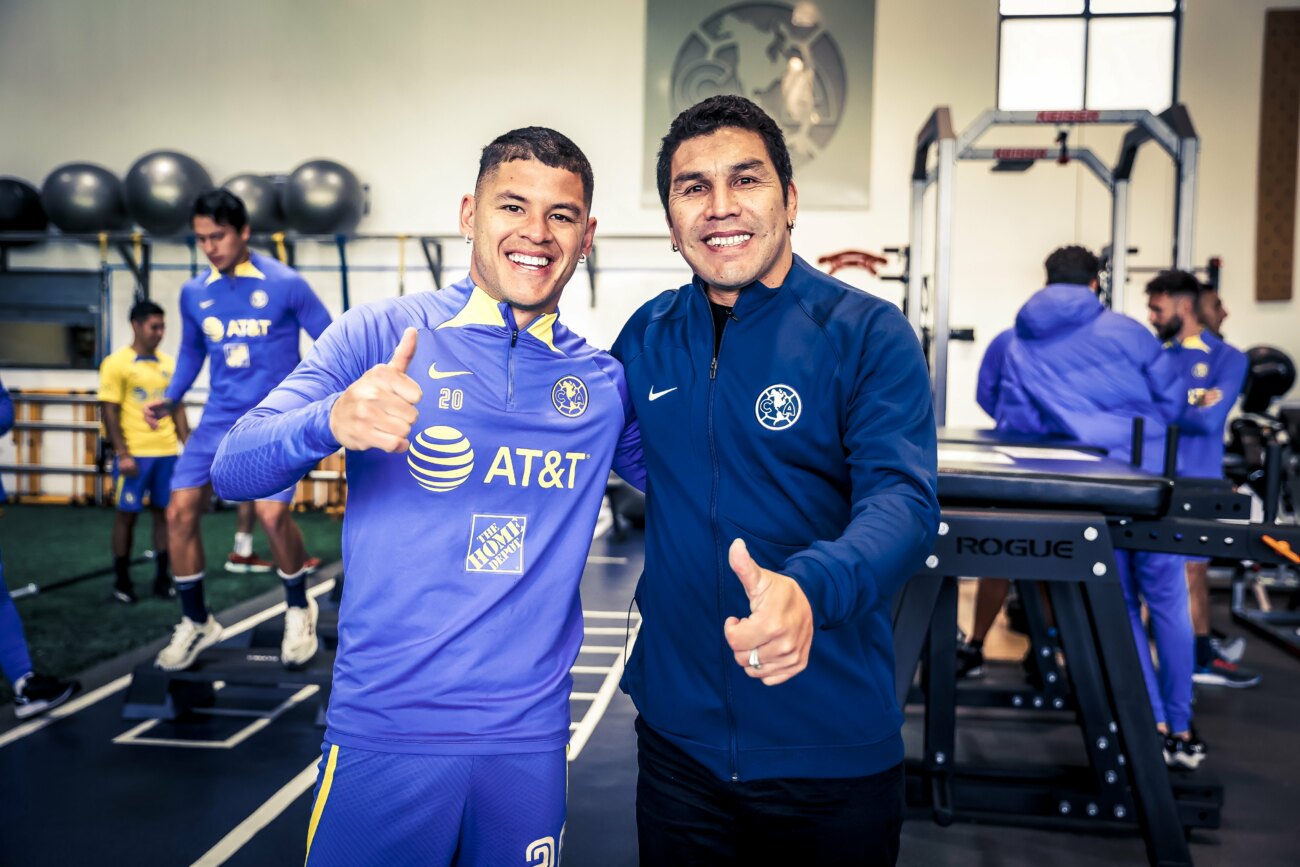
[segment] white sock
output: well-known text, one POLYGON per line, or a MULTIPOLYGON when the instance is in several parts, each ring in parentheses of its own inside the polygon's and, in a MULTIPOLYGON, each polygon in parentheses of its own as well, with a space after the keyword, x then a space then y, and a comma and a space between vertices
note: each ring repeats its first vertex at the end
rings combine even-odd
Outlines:
POLYGON ((30 677, 32 676, 33 672, 28 672, 13 683, 13 690, 15 694, 21 694, 24 690, 26 684, 30 677))
POLYGON ((253 553, 253 533, 236 532, 234 536, 234 553, 239 556, 244 557, 250 557, 253 553))

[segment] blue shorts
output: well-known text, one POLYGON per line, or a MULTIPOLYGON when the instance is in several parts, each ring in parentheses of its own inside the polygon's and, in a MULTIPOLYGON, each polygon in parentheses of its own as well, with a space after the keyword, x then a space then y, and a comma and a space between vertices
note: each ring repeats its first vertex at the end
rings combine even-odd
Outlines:
POLYGON ((566 810, 567 768, 566 749, 527 754, 463 756, 383 753, 325 743, 323 747, 307 840, 307 867, 340 865, 456 865, 463 867, 506 865, 558 865, 566 810))
POLYGON ((147 498, 149 507, 156 509, 165 509, 170 499, 171 481, 178 456, 168 456, 135 458, 137 473, 133 476, 125 476, 120 473, 116 460, 114 467, 114 489, 117 510, 122 512, 137 513, 141 511, 147 498))
MULTIPOLYGON (((217 450, 223 438, 234 424, 233 420, 229 422, 201 422, 192 432, 185 444, 172 476, 171 487, 173 491, 190 488, 199 488, 209 484, 211 477, 211 468, 217 450)), ((287 503, 292 502, 296 491, 296 484, 283 491, 260 499, 287 503)))

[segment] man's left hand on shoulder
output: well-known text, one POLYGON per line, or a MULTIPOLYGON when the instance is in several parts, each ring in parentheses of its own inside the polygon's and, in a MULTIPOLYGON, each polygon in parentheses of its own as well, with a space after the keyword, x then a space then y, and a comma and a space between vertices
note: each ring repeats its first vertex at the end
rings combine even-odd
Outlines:
POLYGON ((814 630, 811 606, 801 587, 790 577, 761 567, 751 557, 743 540, 735 539, 729 551, 730 565, 744 587, 750 603, 751 613, 746 618, 728 617, 724 625, 724 633, 736 661, 750 677, 759 679, 768 687, 782 683, 803 671, 808 663, 814 630))

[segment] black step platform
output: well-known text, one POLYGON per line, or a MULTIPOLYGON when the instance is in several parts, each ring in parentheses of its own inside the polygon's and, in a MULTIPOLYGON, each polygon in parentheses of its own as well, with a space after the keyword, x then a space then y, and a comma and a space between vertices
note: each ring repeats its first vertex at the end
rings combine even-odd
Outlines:
POLYGON ((123 705, 122 716, 126 719, 155 719, 174 720, 191 710, 212 706, 216 699, 216 683, 250 687, 277 688, 299 688, 309 685, 319 686, 321 708, 327 703, 335 656, 334 652, 323 648, 300 670, 288 670, 281 664, 278 648, 218 646, 205 651, 189 670, 165 673, 150 663, 143 663, 136 668, 123 705))

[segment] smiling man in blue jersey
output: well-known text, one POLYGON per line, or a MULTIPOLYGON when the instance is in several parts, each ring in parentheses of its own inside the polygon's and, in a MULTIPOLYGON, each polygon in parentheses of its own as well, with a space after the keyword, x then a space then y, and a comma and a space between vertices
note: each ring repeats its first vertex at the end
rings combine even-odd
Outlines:
MULTIPOLYGON (((167 516, 174 580, 183 615, 169 643, 157 656, 156 665, 168 672, 188 668, 203 650, 221 640, 222 628, 206 606, 203 581, 205 559, 198 521, 208 502, 212 460, 220 441, 237 419, 261 400, 299 363, 299 331, 316 339, 330 323, 329 313, 301 276, 279 261, 249 251, 250 222, 243 201, 225 189, 204 192, 195 199, 192 224, 196 240, 211 264, 211 270, 188 281, 181 289, 182 339, 175 372, 162 400, 148 405, 145 411, 150 422, 185 411, 180 402, 208 360, 210 389, 200 422, 189 438, 173 472, 167 516)), ((289 508, 299 474, 277 491, 261 492, 253 508, 269 539, 273 558, 284 587, 287 605, 281 660, 289 669, 305 665, 317 651, 316 604, 306 593, 307 568, 301 532, 290 517, 289 508)))
MULTIPOLYGON (((1149 320, 1167 351, 1176 358, 1186 386, 1186 400, 1179 418, 1178 474, 1185 477, 1217 479, 1223 478, 1224 436, 1226 420, 1238 398, 1247 375, 1247 357, 1201 323, 1203 287, 1191 273, 1173 270, 1160 272, 1146 287, 1149 320)), ((1248 689, 1259 684, 1260 675, 1227 658, 1211 633, 1207 558, 1188 557, 1186 567, 1192 625, 1195 636, 1194 682, 1248 689)), ((1220 302, 1210 308, 1218 327, 1226 316, 1220 302)))
POLYGON ((636 595, 643 623, 623 684, 638 708, 638 832, 641 864, 894 864, 903 815, 902 715, 895 699, 890 600, 932 549, 938 526, 936 433, 928 375, 919 342, 897 307, 829 277, 793 254, 791 237, 798 208, 790 158, 779 126, 756 105, 741 97, 720 95, 686 110, 674 120, 658 155, 658 186, 673 244, 696 275, 691 283, 649 301, 629 320, 611 351, 624 363, 644 440, 648 481, 645 570, 636 595))
POLYGON ((339 615, 339 644, 318 783, 308 834, 308 865, 429 864, 483 865, 557 863, 564 826, 570 673, 584 634, 578 586, 611 465, 633 484, 644 488, 638 435, 620 364, 564 327, 556 312, 562 290, 593 240, 591 165, 574 143, 554 130, 529 126, 494 139, 482 153, 475 192, 461 200, 460 228, 472 247, 470 276, 444 290, 403 296, 353 309, 323 334, 308 358, 227 436, 213 469, 218 493, 243 499, 276 490, 340 446, 346 447, 349 496, 343 529, 346 584, 339 615))

